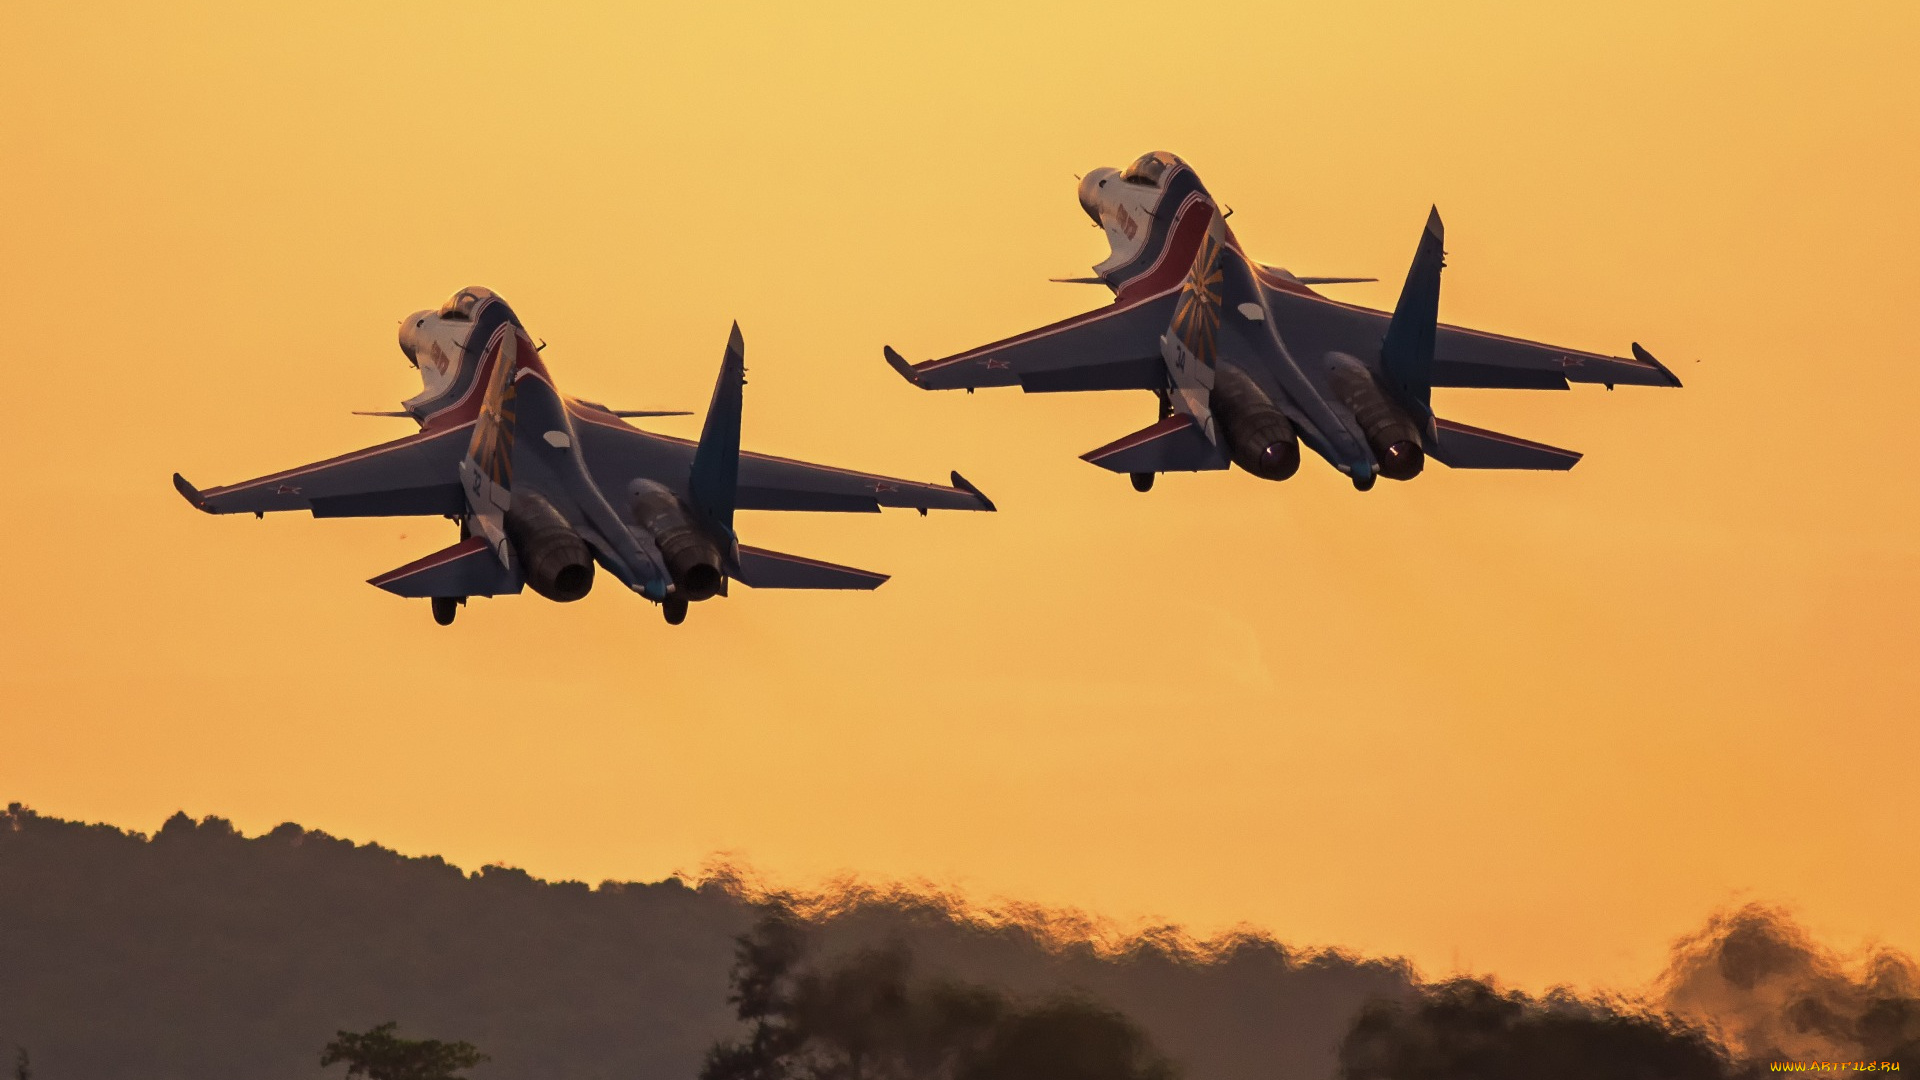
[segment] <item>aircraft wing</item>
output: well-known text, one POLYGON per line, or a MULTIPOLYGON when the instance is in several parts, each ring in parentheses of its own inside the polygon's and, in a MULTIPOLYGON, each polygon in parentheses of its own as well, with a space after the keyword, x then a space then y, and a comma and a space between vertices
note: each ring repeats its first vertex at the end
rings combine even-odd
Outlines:
POLYGON ((1158 340, 1171 323, 1176 294, 1171 292, 1125 305, 1114 304, 1013 337, 941 359, 911 365, 890 347, 884 351, 890 365, 908 381, 927 390, 1019 385, 1027 392, 1051 392, 1164 388, 1166 371, 1158 340))
MULTIPOLYGON (((957 473, 952 474, 953 486, 931 484, 759 454, 740 453, 736 509, 842 512, 877 512, 883 507, 908 507, 922 510, 995 510, 993 503, 957 473)), ((605 416, 576 409, 574 413, 586 466, 601 491, 617 496, 632 479, 645 477, 684 491, 689 479, 696 443, 646 432, 605 416)))
POLYGON ((459 515, 466 508, 458 477, 458 464, 471 440, 470 424, 440 432, 420 434, 232 485, 199 491, 176 472, 173 479, 177 490, 198 509, 214 514, 306 510, 319 517, 459 515))
MULTIPOLYGON (((1441 323, 1437 330, 1432 384, 1436 386, 1535 389, 1566 389, 1571 382, 1679 387, 1681 381, 1637 343, 1628 358, 1560 347, 1441 323)), ((1364 358, 1377 357, 1390 314, 1320 298, 1270 290, 1268 295, 1282 339, 1301 363, 1335 350, 1364 358)))

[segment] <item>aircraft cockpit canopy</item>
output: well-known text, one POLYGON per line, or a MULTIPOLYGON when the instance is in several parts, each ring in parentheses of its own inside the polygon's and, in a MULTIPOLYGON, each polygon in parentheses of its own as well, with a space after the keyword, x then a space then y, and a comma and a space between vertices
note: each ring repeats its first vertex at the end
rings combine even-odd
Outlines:
POLYGON ((1163 151, 1155 151, 1138 157, 1122 174, 1122 180, 1128 183, 1154 187, 1159 186, 1164 175, 1172 167, 1181 163, 1181 159, 1171 153, 1163 151))
POLYGON ((471 287, 461 290, 448 300, 438 311, 438 316, 443 319, 461 321, 470 321, 477 307, 486 299, 493 295, 490 290, 479 287, 471 287))

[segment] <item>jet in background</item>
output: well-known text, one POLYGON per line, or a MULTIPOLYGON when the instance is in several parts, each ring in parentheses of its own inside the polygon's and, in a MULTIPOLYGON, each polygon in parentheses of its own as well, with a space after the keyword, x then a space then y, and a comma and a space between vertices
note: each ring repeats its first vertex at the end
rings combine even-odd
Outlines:
POLYGON ((1429 215, 1396 308, 1388 313, 1330 300, 1309 286, 1373 279, 1299 277, 1248 258, 1193 169, 1172 153, 1154 151, 1123 170, 1102 167, 1081 179, 1078 201, 1111 242, 1111 256, 1093 268, 1097 276, 1064 280, 1107 285, 1115 298, 1107 307, 942 359, 911 365, 889 346, 885 357, 905 379, 927 390, 1019 385, 1027 392, 1148 390, 1159 398, 1158 421, 1083 456, 1095 465, 1130 475, 1136 490, 1147 491, 1161 472, 1227 469, 1230 463, 1266 480, 1286 480, 1298 470, 1303 442, 1365 491, 1381 476, 1404 481, 1420 474, 1429 455, 1453 468, 1565 470, 1579 461, 1580 454, 1438 418, 1430 408, 1433 387, 1564 389, 1572 382, 1679 387, 1681 381, 1636 343, 1629 358, 1573 350, 1437 323, 1443 232, 1437 209, 1429 215))
POLYGON ((667 623, 680 624, 691 603, 727 593, 729 580, 757 588, 874 589, 886 575, 741 545, 733 527, 737 510, 877 512, 882 506, 993 511, 993 503, 954 472, 950 488, 740 451, 745 349, 737 324, 733 329, 698 443, 638 430, 623 418, 661 413, 618 411, 560 393, 526 330, 504 300, 485 288, 468 288, 437 310, 417 312, 402 323, 398 343, 425 383, 397 415, 413 418, 421 430, 410 437, 241 483, 200 492, 176 473, 174 485, 193 506, 215 514, 305 510, 317 517, 446 516, 459 524, 458 542, 369 581, 402 597, 430 598, 435 621, 446 626, 469 597, 517 593, 524 586, 551 600, 569 602, 586 596, 600 567, 631 590, 662 605, 667 623))

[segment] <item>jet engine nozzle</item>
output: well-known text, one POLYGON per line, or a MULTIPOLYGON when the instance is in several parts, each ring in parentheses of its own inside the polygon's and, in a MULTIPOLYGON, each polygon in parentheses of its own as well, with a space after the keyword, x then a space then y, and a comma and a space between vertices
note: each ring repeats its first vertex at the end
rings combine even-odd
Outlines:
POLYGON ((663 557, 679 598, 689 601, 704 600, 720 593, 725 583, 721 547, 674 493, 659 483, 645 479, 633 481, 629 488, 632 514, 637 525, 651 534, 663 557))
POLYGON ((1278 481, 1288 479, 1298 470, 1301 460, 1297 434, 1292 424, 1250 376, 1235 366, 1224 364, 1217 369, 1210 401, 1212 411, 1220 426, 1230 461, 1244 470, 1263 479, 1278 481))
POLYGON ((1402 480, 1414 478, 1424 469, 1424 452, 1418 442, 1404 440, 1393 443, 1383 452, 1378 453, 1380 474, 1390 479, 1402 480))
POLYGON ((1393 480, 1407 480, 1419 475, 1424 466, 1424 450, 1418 426, 1384 391, 1370 370, 1358 359, 1347 354, 1335 352, 1327 354, 1329 384, 1335 395, 1352 413, 1377 461, 1379 475, 1393 480))
POLYGON ((591 589, 594 573, 594 560, 585 542, 551 503, 532 491, 515 491, 504 520, 505 530, 519 560, 524 581, 539 595, 558 602, 570 602, 584 597, 591 589))

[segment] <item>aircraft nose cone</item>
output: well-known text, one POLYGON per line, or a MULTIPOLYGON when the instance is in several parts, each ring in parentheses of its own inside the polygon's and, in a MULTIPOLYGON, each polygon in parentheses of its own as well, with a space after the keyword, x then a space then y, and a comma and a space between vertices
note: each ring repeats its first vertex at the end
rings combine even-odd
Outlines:
POLYGON ((412 314, 402 321, 398 330, 398 343, 400 348, 414 366, 418 366, 417 350, 421 332, 427 319, 434 314, 429 311, 422 310, 412 314))
POLYGON ((1080 181, 1077 194, 1081 206, 1096 225, 1101 223, 1102 188, 1119 174, 1113 168, 1100 168, 1089 172, 1080 181))

